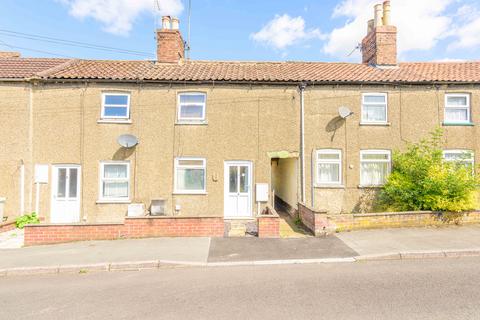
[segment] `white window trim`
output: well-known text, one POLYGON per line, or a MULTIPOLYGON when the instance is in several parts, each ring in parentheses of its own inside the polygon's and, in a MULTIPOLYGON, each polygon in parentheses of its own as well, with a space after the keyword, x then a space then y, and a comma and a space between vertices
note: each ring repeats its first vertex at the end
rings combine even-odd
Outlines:
POLYGON ((130 162, 128 161, 100 161, 99 184, 99 195, 97 203, 130 203, 130 162), (104 179, 104 171, 105 165, 117 165, 119 164, 125 164, 127 167, 127 178, 118 179, 119 181, 123 181, 127 180, 128 183, 127 190, 128 197, 103 197, 103 184, 104 180, 116 180, 114 179, 104 179))
POLYGON ((177 157, 174 161, 174 194, 182 194, 186 195, 191 194, 206 194, 206 187, 207 182, 206 177, 207 177, 206 172, 207 171, 206 164, 206 158, 192 157, 177 157), (201 190, 181 190, 177 189, 177 169, 179 168, 198 169, 203 169, 204 171, 204 188, 201 190), (203 165, 180 165, 179 162, 183 160, 184 160, 202 161, 203 165))
MULTIPOLYGON (((362 94, 361 115, 361 123, 359 124, 366 125, 388 125, 388 95, 387 93, 383 93, 367 92, 369 93, 364 93, 362 94), (381 96, 385 97, 385 120, 383 121, 370 121, 363 118, 364 113, 363 111, 365 103, 365 97, 367 97, 368 96, 381 96)), ((369 103, 367 104, 374 105, 384 105, 384 103, 369 103)))
POLYGON ((316 187, 331 186, 341 186, 343 181, 342 150, 338 149, 318 149, 315 154, 316 156, 316 161, 315 172, 316 180, 315 178, 316 187), (339 164, 339 181, 331 182, 323 182, 319 181, 318 170, 318 166, 322 163, 328 163, 339 164), (334 154, 339 156, 339 160, 325 159, 319 160, 319 154, 334 154))
POLYGON ((360 174, 360 187, 380 187, 384 185, 382 184, 365 184, 362 180, 362 163, 369 163, 367 162, 374 163, 383 162, 388 163, 388 176, 391 172, 392 166, 392 161, 391 150, 375 149, 368 149, 364 150, 360 150, 360 166, 359 170, 360 174), (386 160, 377 159, 373 160, 369 159, 365 160, 363 160, 363 155, 367 155, 370 154, 379 154, 383 155, 388 154, 388 159, 386 160))
MULTIPOLYGON (((125 122, 129 120, 130 120, 130 93, 118 92, 103 92, 102 95, 101 120, 109 120, 113 121, 117 120, 119 122, 125 122), (123 96, 127 96, 127 106, 126 104, 127 111, 127 115, 125 116, 106 116, 105 114, 106 100, 106 96, 111 96, 109 95, 123 96)), ((109 107, 124 107, 124 105, 114 105, 110 104, 106 106, 109 107)))
POLYGON ((177 123, 185 124, 192 123, 202 123, 206 121, 206 106, 207 94, 203 92, 179 92, 177 95, 177 123), (180 103, 180 97, 186 95, 203 95, 205 99, 204 100, 202 111, 202 118, 182 117, 181 114, 181 107, 184 105, 198 105, 198 103, 180 103))
POLYGON ((471 122, 471 109, 470 98, 470 94, 464 93, 446 93, 445 96, 444 120, 444 123, 449 124, 470 124, 471 122), (446 110, 448 109, 467 109, 467 119, 458 121, 449 120, 446 118, 447 114, 446 110), (449 106, 448 103, 448 98, 450 98, 451 97, 457 97, 466 98, 467 104, 466 106, 449 106))
POLYGON ((446 153, 453 154, 459 154, 461 155, 467 153, 471 154, 471 158, 469 159, 467 158, 460 161, 462 162, 466 162, 471 163, 473 173, 475 170, 475 155, 473 150, 463 149, 447 149, 443 151, 443 159, 448 162, 453 162, 457 160, 449 160, 445 159, 445 155, 446 153))

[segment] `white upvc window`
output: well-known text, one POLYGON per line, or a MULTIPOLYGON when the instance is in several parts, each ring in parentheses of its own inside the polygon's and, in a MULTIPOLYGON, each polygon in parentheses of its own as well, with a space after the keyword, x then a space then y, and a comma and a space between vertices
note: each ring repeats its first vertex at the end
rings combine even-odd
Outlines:
POLYGON ((360 182, 361 186, 381 186, 385 184, 387 178, 391 171, 391 151, 387 150, 362 150, 360 153, 360 163, 361 167, 360 169, 361 173, 360 182))
POLYGON ((104 201, 129 201, 130 177, 130 163, 122 161, 112 161, 110 162, 100 162, 100 195, 99 200, 104 201))
POLYGON ((188 157, 186 158, 175 158, 174 177, 175 193, 186 194, 199 194, 206 193, 206 158, 192 158, 188 157))
POLYGON ((130 119, 130 94, 126 93, 102 93, 102 103, 101 118, 109 120, 126 120, 130 119))
POLYGON ((182 123, 199 122, 204 122, 206 119, 206 94, 199 92, 184 92, 178 94, 178 105, 177 118, 178 122, 182 123))
POLYGON ((444 122, 448 124, 461 124, 470 123, 471 121, 470 98, 470 94, 445 94, 445 109, 444 122))
POLYGON ((388 119, 388 97, 387 93, 364 93, 362 96, 361 124, 387 124, 388 119))
POLYGON ((342 155, 341 150, 329 149, 322 149, 316 151, 316 181, 318 186, 327 185, 341 185, 342 181, 342 155))
POLYGON ((470 150, 444 150, 443 153, 444 160, 450 162, 455 162, 468 168, 471 168, 472 171, 474 171, 474 152, 470 150))

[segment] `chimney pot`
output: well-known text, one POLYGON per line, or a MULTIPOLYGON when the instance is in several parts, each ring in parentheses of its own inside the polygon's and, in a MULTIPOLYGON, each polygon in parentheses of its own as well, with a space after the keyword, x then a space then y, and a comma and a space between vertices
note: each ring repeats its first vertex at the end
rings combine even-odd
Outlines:
POLYGON ((384 1, 383 6, 383 25, 387 26, 391 24, 391 6, 390 1, 384 1))
POLYGON ((171 20, 170 16, 163 16, 162 19, 162 29, 165 30, 170 30, 171 28, 171 20))
POLYGON ((378 4, 374 6, 374 22, 375 28, 383 25, 382 18, 382 14, 383 8, 382 4, 378 4))
POLYGON ((171 20, 171 26, 172 30, 179 30, 179 24, 180 22, 178 18, 177 17, 173 17, 171 20))

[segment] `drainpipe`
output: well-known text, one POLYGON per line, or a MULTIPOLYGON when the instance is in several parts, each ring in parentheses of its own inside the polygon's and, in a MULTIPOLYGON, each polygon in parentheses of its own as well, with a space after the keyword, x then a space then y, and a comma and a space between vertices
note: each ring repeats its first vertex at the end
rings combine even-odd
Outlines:
POLYGON ((25 212, 25 206, 24 208, 25 200, 25 165, 23 159, 21 160, 20 169, 20 215, 23 215, 25 212))
POLYGON ((301 141, 300 140, 301 147, 300 151, 301 161, 301 204, 305 204, 306 199, 305 194, 306 190, 305 189, 305 152, 304 129, 305 128, 304 121, 305 123, 304 114, 304 92, 307 85, 304 83, 299 84, 300 96, 301 115, 300 120, 301 124, 300 128, 301 132, 300 131, 301 141))

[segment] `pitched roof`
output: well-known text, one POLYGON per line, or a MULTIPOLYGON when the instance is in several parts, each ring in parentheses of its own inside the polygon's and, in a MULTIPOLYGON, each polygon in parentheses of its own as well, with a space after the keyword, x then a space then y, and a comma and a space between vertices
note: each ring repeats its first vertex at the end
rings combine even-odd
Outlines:
POLYGON ((34 76, 46 79, 82 79, 124 80, 177 81, 220 81, 243 82, 298 82, 329 83, 422 83, 443 82, 480 83, 480 62, 438 62, 400 63, 398 67, 390 68, 379 68, 363 64, 349 63, 295 62, 266 62, 188 61, 178 64, 159 63, 152 61, 77 60, 29 58, 0 59, 0 78, 26 78, 34 76))

